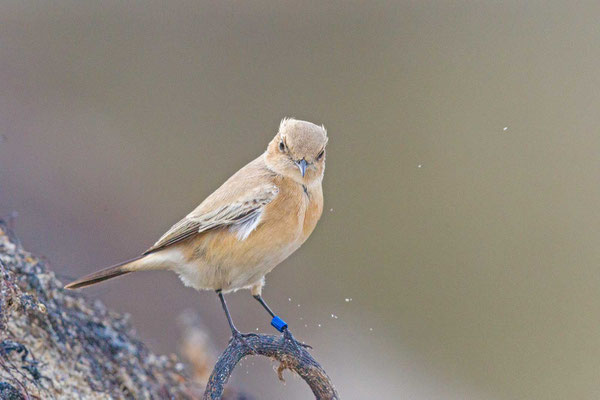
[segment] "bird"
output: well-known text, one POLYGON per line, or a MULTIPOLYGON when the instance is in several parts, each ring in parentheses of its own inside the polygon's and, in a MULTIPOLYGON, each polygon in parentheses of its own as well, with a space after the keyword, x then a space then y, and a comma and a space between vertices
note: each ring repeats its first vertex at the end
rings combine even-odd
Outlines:
POLYGON ((199 290, 212 290, 217 294, 234 338, 243 337, 232 320, 224 295, 242 289, 249 289, 251 294, 271 316, 271 325, 281 332, 288 330, 288 324, 273 312, 261 295, 266 275, 298 249, 313 232, 323 212, 323 183, 328 135, 324 126, 292 118, 284 118, 265 152, 236 172, 196 208, 173 226, 149 249, 137 257, 85 276, 66 285, 65 289, 78 289, 133 272, 157 270, 174 271, 186 286, 199 290))

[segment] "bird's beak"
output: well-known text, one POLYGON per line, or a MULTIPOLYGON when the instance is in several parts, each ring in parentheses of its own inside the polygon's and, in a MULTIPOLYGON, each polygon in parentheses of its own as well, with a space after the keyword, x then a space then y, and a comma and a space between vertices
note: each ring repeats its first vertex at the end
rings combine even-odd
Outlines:
POLYGON ((303 159, 299 161, 295 163, 296 164, 300 171, 303 178, 305 175, 306 169, 308 164, 307 163, 305 159, 303 159))

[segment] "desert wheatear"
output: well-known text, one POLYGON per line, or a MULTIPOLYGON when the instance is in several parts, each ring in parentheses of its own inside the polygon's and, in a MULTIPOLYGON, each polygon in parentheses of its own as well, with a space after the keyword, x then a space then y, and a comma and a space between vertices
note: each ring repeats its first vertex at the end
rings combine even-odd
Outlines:
POLYGON ((80 288, 131 272, 153 270, 168 270, 176 272, 185 285, 201 290, 215 290, 219 297, 234 336, 241 335, 233 323, 222 294, 247 287, 272 317, 272 325, 280 331, 286 330, 287 324, 273 313, 261 296, 265 275, 299 248, 312 233, 322 213, 323 205, 322 181, 325 168, 325 149, 328 139, 326 129, 313 123, 292 119, 283 119, 277 133, 263 154, 239 170, 189 214, 170 229, 149 249, 137 258, 88 275, 67 285, 69 289, 80 288))

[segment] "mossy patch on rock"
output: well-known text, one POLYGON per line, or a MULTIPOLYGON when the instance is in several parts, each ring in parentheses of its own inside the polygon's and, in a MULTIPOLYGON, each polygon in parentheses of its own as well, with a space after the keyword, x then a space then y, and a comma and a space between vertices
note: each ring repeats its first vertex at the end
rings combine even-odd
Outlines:
POLYGON ((54 398, 91 399, 192 399, 201 397, 202 388, 186 377, 183 364, 174 356, 158 356, 149 351, 137 338, 126 317, 108 310, 100 301, 91 302, 78 293, 63 290, 61 283, 43 261, 24 250, 2 221, 0 221, 0 399, 54 398))

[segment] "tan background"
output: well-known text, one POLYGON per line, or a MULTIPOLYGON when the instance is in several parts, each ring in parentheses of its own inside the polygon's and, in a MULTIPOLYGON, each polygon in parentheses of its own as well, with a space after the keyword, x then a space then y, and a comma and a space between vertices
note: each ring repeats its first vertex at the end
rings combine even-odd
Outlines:
MULTIPOLYGON (((325 124, 330 134, 325 185, 326 212, 308 244, 267 277, 266 299, 286 318, 297 336, 312 344, 345 399, 594 399, 600 396, 600 214, 599 210, 600 9, 595 2, 447 2, 295 2, 23 1, 0 1, 0 216, 18 211, 17 230, 27 248, 47 256, 54 269, 67 279, 138 254, 242 165, 262 152, 284 115, 325 124)), ((200 312, 219 348, 225 346, 229 331, 214 294, 187 290, 169 273, 150 273, 126 277, 85 291, 90 298, 101 298, 117 310, 130 313, 142 338, 157 352, 177 351, 178 334, 173 322, 185 307, 200 312)), ((310 392, 295 378, 280 386, 269 362, 249 360, 236 373, 233 384, 246 386, 260 399, 307 399, 310 392)), ((266 315, 245 291, 229 296, 234 317, 242 329, 270 331, 266 315)))

